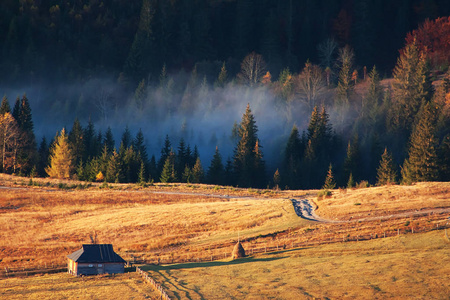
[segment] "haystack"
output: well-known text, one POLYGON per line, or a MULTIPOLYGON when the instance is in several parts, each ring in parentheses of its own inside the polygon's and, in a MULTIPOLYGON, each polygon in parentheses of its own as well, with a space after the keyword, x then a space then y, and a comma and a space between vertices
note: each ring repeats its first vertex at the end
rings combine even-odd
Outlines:
POLYGON ((232 258, 233 260, 238 258, 242 258, 246 256, 245 251, 241 243, 239 241, 235 246, 232 252, 232 258))

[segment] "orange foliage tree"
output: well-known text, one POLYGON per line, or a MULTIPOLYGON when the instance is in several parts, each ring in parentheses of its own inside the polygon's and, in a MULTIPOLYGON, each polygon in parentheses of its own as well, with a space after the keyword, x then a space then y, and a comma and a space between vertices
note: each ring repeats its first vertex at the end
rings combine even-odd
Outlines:
POLYGON ((427 20, 419 26, 419 28, 407 34, 406 40, 406 44, 412 44, 416 39, 416 45, 420 50, 425 52, 430 59, 432 68, 437 68, 440 66, 448 66, 450 63, 450 17, 442 17, 435 20, 427 20))

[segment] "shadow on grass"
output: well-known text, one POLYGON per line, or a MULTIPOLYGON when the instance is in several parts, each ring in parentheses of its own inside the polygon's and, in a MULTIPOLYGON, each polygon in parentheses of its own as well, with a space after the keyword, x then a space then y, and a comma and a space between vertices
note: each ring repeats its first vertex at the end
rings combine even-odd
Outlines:
POLYGON ((184 263, 169 265, 148 265, 141 267, 142 270, 147 271, 159 271, 170 270, 183 269, 200 268, 204 268, 221 266, 236 265, 255 262, 264 262, 273 261, 285 258, 287 257, 256 258, 248 257, 249 258, 244 258, 228 261, 223 261, 201 262, 184 263))

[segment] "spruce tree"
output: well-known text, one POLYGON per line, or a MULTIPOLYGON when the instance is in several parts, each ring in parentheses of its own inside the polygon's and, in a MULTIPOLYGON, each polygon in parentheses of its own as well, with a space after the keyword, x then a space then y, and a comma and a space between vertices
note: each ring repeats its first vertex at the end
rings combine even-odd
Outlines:
POLYGON ((283 179, 284 185, 289 187, 291 189, 298 189, 300 186, 302 176, 301 175, 301 163, 303 155, 304 147, 300 138, 298 128, 294 125, 292 129, 285 149, 283 167, 283 179))
POLYGON ((164 144, 161 150, 161 155, 157 165, 157 172, 160 176, 163 169, 167 159, 169 156, 171 152, 171 143, 168 135, 166 135, 165 139, 164 144))
POLYGON ((262 155, 258 141, 257 134, 258 129, 249 105, 247 105, 246 111, 242 118, 239 129, 239 140, 234 152, 233 163, 233 168, 237 181, 237 185, 243 187, 249 187, 255 184, 259 185, 260 177, 263 174, 257 173, 262 170, 256 168, 256 162, 259 167, 263 165, 262 155), (258 149, 257 153, 255 149, 256 145, 258 149))
POLYGON ((204 175, 204 171, 202 166, 201 161, 199 157, 198 156, 195 164, 192 169, 192 183, 202 183, 203 181, 204 175))
POLYGON ((224 167, 222 162, 222 158, 219 151, 218 147, 216 145, 216 149, 207 173, 207 182, 210 184, 220 185, 224 184, 224 167))
POLYGON ((334 181, 334 176, 332 170, 332 166, 330 163, 328 170, 323 187, 322 188, 322 189, 327 190, 334 189, 336 186, 335 179, 334 181))
POLYGON ((429 99, 429 94, 431 90, 431 85, 429 77, 429 73, 426 54, 418 49, 416 42, 414 42, 405 46, 401 53, 393 72, 392 95, 394 104, 391 110, 390 117, 393 129, 402 132, 409 132, 413 126, 415 117, 419 110, 423 100, 429 99))
POLYGON ((112 154, 113 151, 115 147, 115 143, 111 127, 108 126, 108 127, 103 140, 103 146, 106 146, 107 152, 111 154, 112 154))
POLYGON ((11 109, 7 98, 6 96, 3 96, 2 101, 0 105, 0 115, 4 115, 6 113, 11 113, 11 109))
POLYGON ((225 62, 223 62, 223 64, 221 68, 220 72, 217 79, 215 83, 215 86, 220 87, 224 87, 227 81, 227 71, 225 62))
POLYGON ((70 145, 70 147, 74 156, 76 166, 77 165, 79 165, 80 161, 82 161, 84 153, 85 153, 83 132, 84 132, 82 127, 78 119, 75 119, 71 130, 69 133, 68 138, 70 145))
POLYGON ((109 182, 115 183, 119 183, 123 182, 122 166, 120 157, 116 150, 115 149, 111 155, 110 154, 109 160, 107 164, 106 177, 106 181, 109 182))
POLYGON ((148 164, 148 156, 145 144, 145 140, 144 135, 141 129, 139 129, 138 133, 137 133, 135 138, 133 141, 133 147, 136 152, 140 158, 141 158, 145 165, 148 164))
POLYGON ((68 141, 68 138, 65 132, 65 129, 62 129, 61 133, 56 139, 52 148, 50 159, 50 166, 46 168, 46 171, 49 176, 53 178, 64 179, 70 179, 73 174, 74 174, 75 170, 74 157, 68 141))
POLYGON ((438 149, 438 141, 436 137, 436 111, 434 103, 429 102, 424 104, 423 104, 417 117, 410 139, 408 157, 405 161, 402 170, 402 179, 404 183, 407 183, 423 181, 433 181, 439 179, 439 172, 438 157, 437 153, 438 149))
POLYGON ((172 152, 170 152, 166 159, 161 173, 160 180, 163 183, 168 183, 175 182, 177 177, 175 171, 175 154, 172 152))
POLYGON ((385 148, 383 154, 382 154, 379 166, 377 170, 377 185, 395 184, 396 182, 397 172, 391 155, 387 150, 387 148, 385 148))

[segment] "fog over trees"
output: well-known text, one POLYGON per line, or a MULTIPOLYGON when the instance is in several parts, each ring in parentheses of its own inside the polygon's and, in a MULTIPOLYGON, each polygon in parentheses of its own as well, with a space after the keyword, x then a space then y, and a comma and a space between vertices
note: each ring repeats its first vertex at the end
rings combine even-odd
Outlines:
POLYGON ((91 181, 126 182, 198 182, 246 187, 321 188, 331 173, 337 186, 346 186, 430 180, 449 180, 450 134, 450 17, 450 8, 445 1, 328 1, 182 0, 170 1, 146 0, 129 2, 120 0, 46 1, 27 0, 0 2, 0 50, 0 91, 4 95, 0 106, 1 172, 37 176, 68 177, 91 181))

